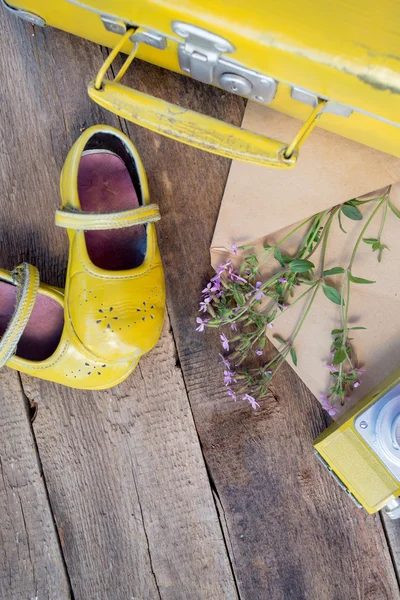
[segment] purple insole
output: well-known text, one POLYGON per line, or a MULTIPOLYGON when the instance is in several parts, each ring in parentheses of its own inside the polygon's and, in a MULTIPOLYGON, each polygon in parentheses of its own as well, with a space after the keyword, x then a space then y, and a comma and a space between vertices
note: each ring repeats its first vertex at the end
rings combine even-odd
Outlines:
MULTIPOLYGON (((119 156, 106 152, 88 153, 81 157, 78 174, 78 190, 81 207, 83 211, 99 213, 115 212, 139 207, 139 201, 129 172, 123 161, 119 156)), ((90 259, 97 267, 108 270, 117 270, 132 269, 142 263, 146 250, 146 230, 144 224, 131 227, 113 230, 89 231, 85 233, 86 246, 90 259)))
MULTIPOLYGON (((17 347, 17 355, 22 358, 34 361, 41 361, 52 355, 58 346, 64 323, 63 307, 56 301, 42 294, 38 294, 33 310, 17 347)), ((0 337, 3 335, 10 320, 14 312, 14 308, 16 303, 17 291, 17 287, 5 282, 0 282, 0 337)))

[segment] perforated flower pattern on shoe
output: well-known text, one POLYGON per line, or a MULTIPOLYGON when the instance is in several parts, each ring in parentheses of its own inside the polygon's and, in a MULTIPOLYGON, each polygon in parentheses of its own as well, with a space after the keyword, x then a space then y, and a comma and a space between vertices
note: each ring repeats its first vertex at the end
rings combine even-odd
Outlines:
POLYGON ((86 348, 76 339, 71 339, 64 319, 64 294, 62 290, 40 283, 37 270, 29 265, 24 265, 24 269, 18 269, 18 277, 13 273, 0 268, 0 297, 2 308, 0 323, 0 337, 3 342, 2 346, 7 353, 5 364, 9 367, 32 376, 80 389, 106 389, 123 381, 135 368, 139 359, 139 351, 122 361, 98 360, 88 357, 86 348))

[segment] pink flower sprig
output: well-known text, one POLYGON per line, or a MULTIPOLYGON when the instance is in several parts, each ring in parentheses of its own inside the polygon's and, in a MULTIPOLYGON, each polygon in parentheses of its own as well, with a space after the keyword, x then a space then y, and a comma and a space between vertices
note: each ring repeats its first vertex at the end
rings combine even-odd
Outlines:
MULTIPOLYGON (((321 399, 323 408, 332 416, 336 415, 338 411, 337 405, 343 406, 350 396, 353 390, 359 387, 362 383, 361 376, 366 370, 355 365, 356 358, 351 343, 351 339, 347 337, 347 331, 350 331, 346 327, 346 332, 344 329, 336 329, 332 331, 333 339, 331 349, 332 363, 324 364, 323 367, 329 370, 331 379, 330 387, 326 394, 322 394, 321 399)), ((360 327, 356 329, 364 329, 360 327)))
MULTIPOLYGON (((383 211, 378 237, 379 242, 388 215, 392 211, 396 217, 400 212, 389 201, 390 186, 382 197, 360 201, 353 200, 321 212, 298 224, 278 242, 264 244, 264 249, 257 255, 251 247, 232 245, 231 258, 217 267, 215 274, 203 288, 199 309, 201 316, 196 317, 196 330, 203 333, 206 328, 218 328, 222 349, 230 355, 221 358, 224 362, 224 385, 230 398, 247 402, 254 408, 261 406, 262 399, 267 397, 271 380, 288 357, 296 367, 298 358, 293 344, 311 309, 317 293, 323 292, 327 299, 340 306, 342 318, 342 329, 332 331, 331 361, 324 366, 329 372, 330 381, 329 388, 322 400, 324 408, 333 416, 337 415, 339 405, 343 405, 354 390, 362 385, 362 370, 358 365, 348 332, 359 327, 348 327, 350 284, 374 283, 352 274, 352 267, 361 242, 370 243, 373 239, 364 237, 367 229, 376 215, 383 211), (357 205, 375 202, 375 206, 363 225, 353 250, 350 261, 346 268, 338 266, 325 270, 324 264, 328 246, 328 237, 333 226, 341 226, 340 218, 354 218, 355 226, 364 218, 357 205), (263 355, 268 330, 277 326, 294 304, 309 294, 308 300, 303 308, 293 332, 286 340, 281 340, 278 353, 262 367, 253 368, 246 361, 254 361, 263 355), (296 253, 290 257, 281 245, 303 228, 307 229, 296 253), (274 272, 266 280, 263 276, 261 266, 268 259, 276 262, 274 272), (311 259, 318 245, 322 249, 317 270, 311 259), (238 250, 247 252, 237 268, 238 250), (306 290, 299 292, 299 286, 306 290), (338 276, 342 279, 331 279, 338 276)), ((274 338, 279 339, 279 335, 274 334, 274 338)))

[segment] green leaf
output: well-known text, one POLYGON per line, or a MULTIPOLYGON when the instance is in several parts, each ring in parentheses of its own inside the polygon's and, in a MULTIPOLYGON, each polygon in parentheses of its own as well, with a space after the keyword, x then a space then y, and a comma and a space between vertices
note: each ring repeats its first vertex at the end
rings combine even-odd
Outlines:
POLYGON ((378 242, 378 239, 374 238, 363 238, 363 241, 367 244, 373 245, 374 244, 378 242))
POLYGON ((339 211, 338 214, 338 218, 340 229, 341 229, 343 233, 347 234, 347 232, 343 227, 341 219, 341 211, 339 211))
POLYGON ((286 344, 286 341, 281 338, 280 336, 276 335, 273 336, 274 338, 275 339, 281 343, 286 344))
POLYGON ((310 261, 303 259, 295 259, 290 263, 290 267, 289 267, 292 272, 299 273, 303 273, 310 270, 310 269, 314 268, 315 265, 310 261))
POLYGON ((325 276, 329 276, 339 274, 343 274, 345 271, 345 269, 341 267, 335 267, 324 271, 323 274, 325 276))
POLYGON ((252 254, 250 254, 250 255, 246 257, 244 262, 248 263, 249 265, 254 266, 259 263, 256 255, 252 254))
POLYGON ((297 366, 297 355, 294 348, 291 348, 290 350, 290 354, 294 365, 297 366))
POLYGON ((339 337, 336 337, 332 345, 334 349, 339 349, 342 347, 343 341, 342 336, 337 336, 339 337))
POLYGON ((354 206, 357 206, 373 202, 382 198, 383 197, 376 197, 378 198, 373 198, 366 200, 363 201, 355 199, 352 199, 349 203, 354 206))
POLYGON ((400 212, 389 200, 389 206, 395 216, 400 219, 400 212))
POLYGON ((341 295, 335 288, 324 283, 322 285, 323 291, 326 297, 334 303, 338 305, 342 305, 342 299, 341 295))
POLYGON ((374 284, 375 282, 376 281, 369 280, 362 278, 354 276, 349 272, 348 276, 350 281, 357 284, 374 284))
POLYGON ((310 285, 314 285, 318 282, 315 281, 303 280, 298 280, 298 283, 303 284, 310 285))
POLYGON ((233 295, 235 300, 239 306, 243 306, 244 304, 244 299, 242 295, 234 287, 233 291, 233 295))
POLYGON ((342 206, 342 211, 345 216, 352 220, 362 220, 362 217, 363 218, 361 213, 357 207, 347 203, 342 206))
POLYGON ((333 359, 333 364, 338 365, 342 363, 346 358, 346 353, 344 349, 338 349, 335 353, 333 359))
POLYGON ((279 263, 283 268, 285 265, 283 257, 280 251, 276 248, 274 251, 274 257, 279 263))
POLYGON ((372 244, 372 250, 375 251, 380 249, 381 245, 379 241, 378 241, 372 244))
MULTIPOLYGON (((334 329, 331 331, 331 335, 343 334, 344 330, 345 329, 334 329)), ((365 330, 368 328, 364 327, 358 326, 357 327, 353 327, 347 328, 347 331, 361 330, 365 330)))

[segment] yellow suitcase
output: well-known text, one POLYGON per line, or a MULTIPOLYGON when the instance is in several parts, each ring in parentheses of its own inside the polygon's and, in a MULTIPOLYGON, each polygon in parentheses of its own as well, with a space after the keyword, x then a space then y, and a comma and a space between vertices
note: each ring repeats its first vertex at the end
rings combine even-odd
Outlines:
POLYGON ((398 0, 289 0, 95 0, 9 0, 1 0, 4 6, 17 15, 37 25, 51 25, 114 49, 98 75, 88 85, 89 96, 102 106, 133 122, 187 144, 228 157, 266 166, 285 169, 295 165, 300 145, 315 125, 400 157, 400 5, 398 0), (294 140, 277 141, 244 130, 125 87, 119 81, 135 55, 140 58, 266 105, 303 120, 304 124, 294 140), (120 50, 130 56, 113 82, 105 79, 105 71, 120 50))

